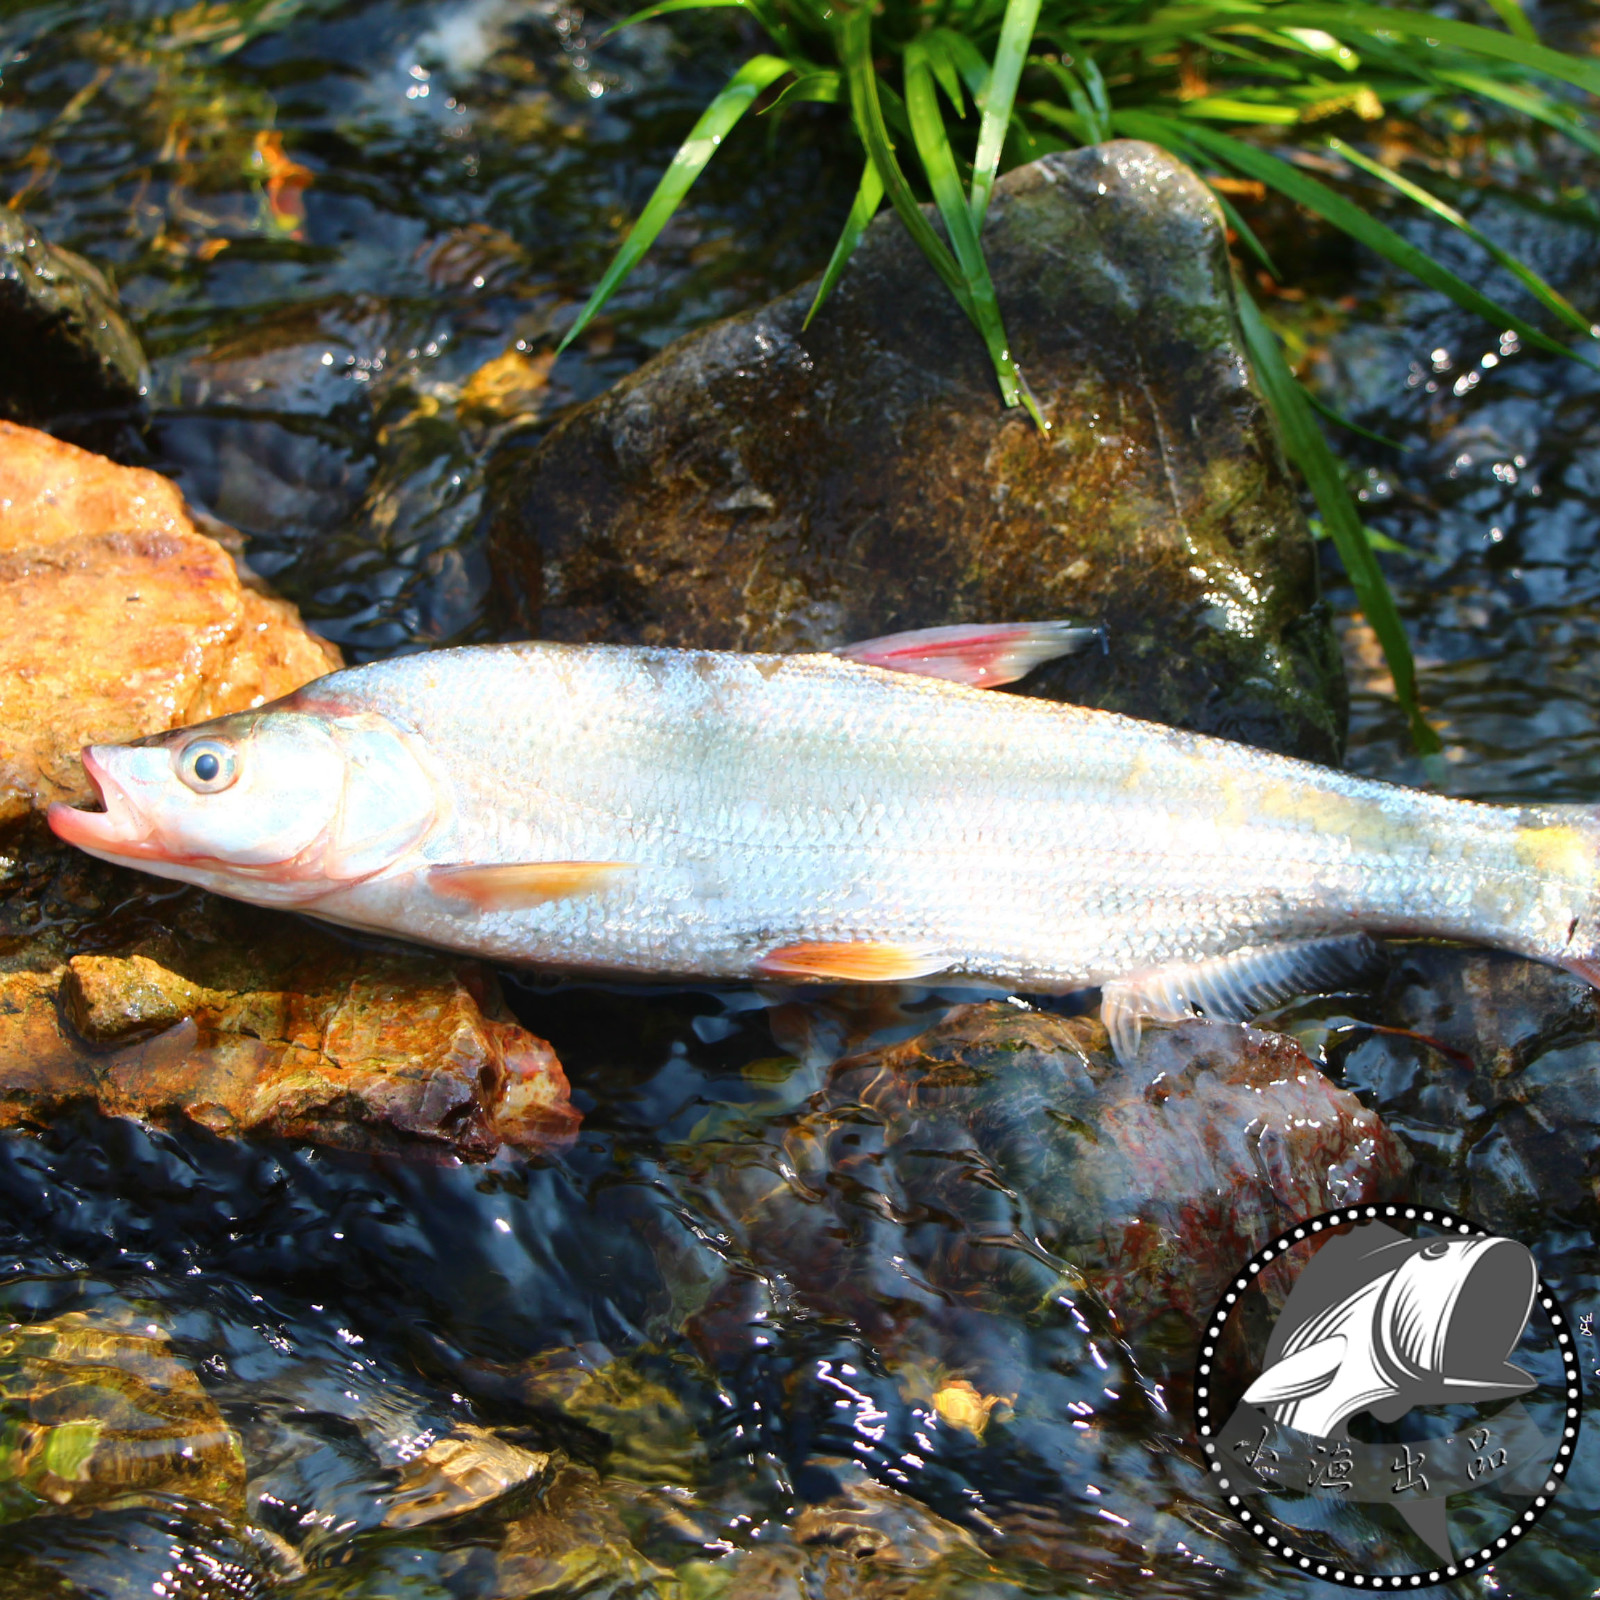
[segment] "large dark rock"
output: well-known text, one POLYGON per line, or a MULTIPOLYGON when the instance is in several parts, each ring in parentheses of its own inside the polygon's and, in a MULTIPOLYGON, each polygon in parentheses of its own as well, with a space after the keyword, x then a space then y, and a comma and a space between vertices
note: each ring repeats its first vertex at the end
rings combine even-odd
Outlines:
POLYGON ((148 375, 140 345, 120 312, 114 291, 96 267, 76 254, 51 244, 19 214, 0 207, 0 418, 41 426, 64 425, 76 435, 91 427, 94 414, 141 412, 148 375))
POLYGON ((892 214, 872 224, 832 298, 809 329, 802 327, 815 284, 692 335, 557 425, 535 448, 504 446, 491 469, 490 540, 513 627, 557 639, 789 650, 823 648, 893 630, 956 621, 1078 616, 1108 625, 1110 650, 1051 665, 1030 683, 1037 692, 1224 734, 1327 761, 1339 757, 1344 715, 1343 680, 1318 596, 1313 548, 1268 419, 1247 375, 1220 216, 1206 188, 1188 170, 1148 144, 1121 142, 1041 159, 999 183, 984 236, 1012 344, 1053 429, 1042 435, 1021 410, 1003 410, 985 348, 892 214))
POLYGON ((1291 1038, 1242 1026, 1194 1021, 1147 1029, 1143 1048, 1131 1066, 1115 1060, 1099 1022, 1016 1010, 1003 1003, 958 1007, 924 1035, 837 1064, 829 1088, 841 1102, 854 1101, 888 1123, 891 1147, 926 1160, 932 1150, 975 1149, 1030 1211, 1027 1235, 1080 1270, 1150 1356, 1163 1349, 1185 1370, 1194 1361, 1194 1334, 1239 1266, 1286 1226, 1339 1206, 1396 1198, 1411 1168, 1405 1148, 1372 1111, 1327 1079, 1291 1038))
POLYGON ((1330 1066, 1405 1139, 1417 1160, 1413 1197, 1461 1211, 1483 1225, 1529 1240, 1552 1226, 1591 1227, 1600 1211, 1600 996, 1577 976, 1505 953, 1420 943, 1393 947, 1389 980, 1367 1026, 1346 1027, 1328 1049, 1330 1066))

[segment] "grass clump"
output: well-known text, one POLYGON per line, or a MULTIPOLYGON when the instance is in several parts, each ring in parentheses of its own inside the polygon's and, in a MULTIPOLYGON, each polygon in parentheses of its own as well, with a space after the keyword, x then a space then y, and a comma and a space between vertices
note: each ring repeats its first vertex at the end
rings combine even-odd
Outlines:
MULTIPOLYGON (((720 144, 753 106, 774 114, 799 101, 836 105, 856 134, 862 161, 859 185, 811 310, 823 304, 872 217, 887 200, 988 346, 1001 398, 1046 425, 1012 354, 980 241, 984 215, 999 172, 1049 151, 1126 135, 1161 145, 1207 178, 1242 245, 1275 278, 1275 264, 1228 196, 1242 182, 1274 190, 1528 345, 1571 354, 1560 339, 1494 300, 1318 176, 1334 162, 1374 178, 1461 233, 1519 279, 1555 327, 1591 336, 1590 322, 1544 281, 1421 184, 1330 131, 1397 116, 1417 121, 1436 103, 1475 99, 1557 131, 1600 155, 1582 102, 1600 91, 1600 65, 1541 45, 1518 0, 1488 0, 1484 25, 1401 5, 1275 0, 800 0, 660 0, 628 22, 697 9, 736 9, 756 21, 772 47, 746 61, 703 111, 566 338, 580 334, 648 249, 720 144), (942 238, 921 207, 930 198, 945 226, 942 238)), ((1340 468, 1274 334, 1242 282, 1238 292, 1247 345, 1261 387, 1382 645, 1419 751, 1436 754, 1440 742, 1418 707, 1414 667, 1399 616, 1340 468)))

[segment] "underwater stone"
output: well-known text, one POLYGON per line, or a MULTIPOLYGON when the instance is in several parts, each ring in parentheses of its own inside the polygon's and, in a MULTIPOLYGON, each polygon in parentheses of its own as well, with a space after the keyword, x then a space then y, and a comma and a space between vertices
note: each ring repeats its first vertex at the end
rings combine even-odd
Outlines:
POLYGON ((86 413, 141 414, 149 375, 139 343, 120 312, 116 294, 96 267, 77 254, 51 244, 19 213, 0 207, 0 418, 36 425, 83 423, 86 413))
POLYGON ((246 1468, 242 1448, 190 1366, 175 1355, 166 1337, 153 1326, 139 1329, 100 1325, 81 1313, 71 1311, 51 1321, 0 1328, 0 1523, 52 1511, 80 1512, 97 1506, 164 1505, 174 1496, 237 1515, 244 1509, 246 1468))
POLYGON ((1331 761, 1340 756, 1345 710, 1342 670, 1318 593, 1314 548, 1269 420, 1246 369, 1220 214, 1205 185, 1163 151, 1124 141, 1045 158, 1008 174, 996 187, 984 238, 1013 347, 1052 429, 1042 435, 1021 410, 1003 410, 985 348, 894 216, 874 221, 829 302, 805 329, 816 283, 693 334, 561 421, 533 449, 509 439, 490 465, 490 553, 509 597, 507 627, 556 640, 788 651, 823 649, 890 631, 951 622, 1076 617, 1108 627, 1108 649, 1053 663, 1029 679, 1029 690, 1331 761))
POLYGON ((1416 1160, 1414 1198, 1459 1211, 1484 1227, 1529 1239, 1560 1221, 1592 1227, 1600 1208, 1600 994, 1574 974, 1501 952, 1418 943, 1390 945, 1390 975, 1379 1003, 1369 1009, 1375 1027, 1353 1027, 1328 1047, 1330 1067, 1408 1143, 1416 1160))
POLYGON ((123 467, 38 431, 0 421, 0 825, 59 801, 84 802, 94 798, 78 757, 83 744, 125 742, 276 698, 343 664, 336 649, 305 629, 294 606, 244 586, 227 549, 198 532, 175 485, 155 472, 123 467))
POLYGON ((912 1150, 948 1146, 955 1128, 1028 1206, 1034 1238, 1080 1271, 1147 1351, 1170 1340, 1178 1364, 1192 1363, 1194 1333, 1240 1266, 1283 1227, 1338 1206, 1395 1198, 1410 1168, 1405 1149, 1377 1115, 1327 1079, 1292 1039, 1239 1025, 1200 1022, 1147 1027, 1138 1059, 1127 1067, 1116 1061, 1098 1021, 1018 1010, 1011 1004, 985 1003, 958 1008, 923 1035, 837 1064, 829 1083, 830 1099, 854 1098, 886 1121, 892 1146, 912 1150))

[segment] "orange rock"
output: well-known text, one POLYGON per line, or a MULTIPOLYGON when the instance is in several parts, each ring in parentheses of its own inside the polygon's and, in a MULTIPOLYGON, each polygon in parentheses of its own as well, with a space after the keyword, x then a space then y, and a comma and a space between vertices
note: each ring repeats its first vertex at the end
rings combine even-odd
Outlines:
POLYGON ((126 468, 31 429, 0 421, 0 824, 56 801, 81 801, 93 797, 77 755, 87 742, 122 742, 277 698, 342 664, 336 648, 305 630, 293 606, 245 588, 226 549, 195 529, 177 487, 155 472, 126 468))
POLYGON ((267 1134, 349 1149, 432 1150, 478 1160, 492 1156, 504 1142, 529 1150, 563 1142, 578 1130, 564 1074, 551 1048, 507 1017, 492 979, 480 970, 426 956, 375 955, 324 945, 271 980, 282 987, 209 988, 142 956, 78 955, 53 971, 0 974, 0 1126, 40 1124, 72 1103, 92 1102, 105 1112, 159 1123, 183 1117, 224 1135, 267 1134))

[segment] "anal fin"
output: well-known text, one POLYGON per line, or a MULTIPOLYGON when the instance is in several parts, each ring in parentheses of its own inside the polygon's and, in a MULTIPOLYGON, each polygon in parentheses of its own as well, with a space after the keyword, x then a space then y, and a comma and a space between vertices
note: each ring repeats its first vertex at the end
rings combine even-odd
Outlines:
POLYGON ((602 890, 635 868, 627 862, 558 861, 525 863, 440 865, 427 870, 428 885, 435 893, 447 899, 461 901, 483 911, 501 911, 530 907, 602 890))
POLYGON ((917 948, 892 943, 867 941, 796 942, 770 950, 754 963, 754 973, 763 976, 809 978, 864 983, 883 983, 908 981, 944 972, 952 965, 950 958, 917 948))
POLYGON ((1118 1059, 1127 1065, 1136 1058, 1143 1020, 1176 1021, 1198 1016, 1214 1020, 1241 1021, 1297 995, 1335 988, 1366 973, 1377 960, 1377 947, 1364 933, 1242 949, 1201 961, 1170 964, 1109 982, 1103 985, 1101 1015, 1118 1059))
POLYGON ((1059 620, 981 625, 964 624, 932 627, 889 635, 841 647, 833 654, 880 668, 953 681, 971 687, 996 687, 1018 680, 1042 663, 1104 643, 1104 630, 1059 620))

